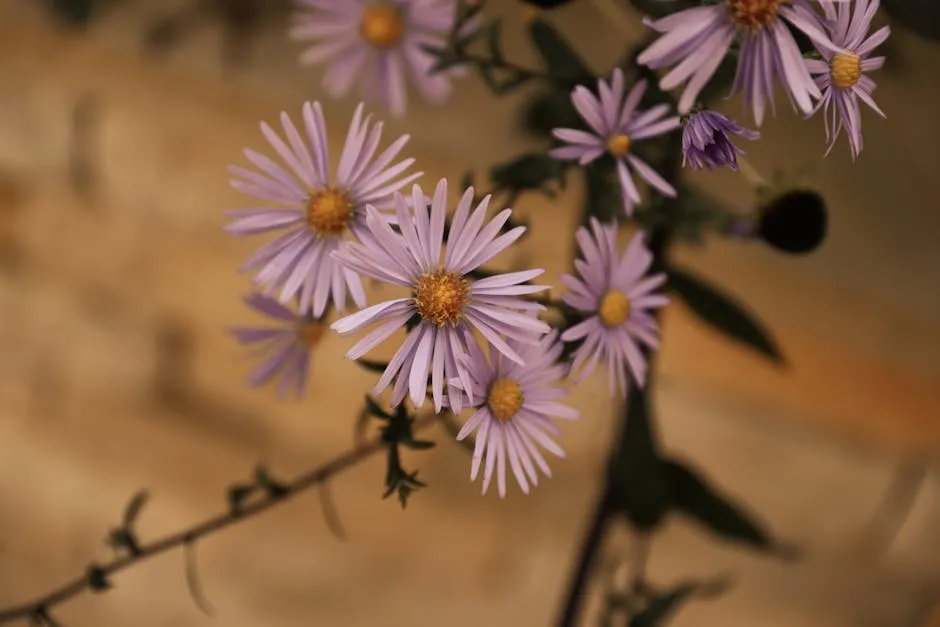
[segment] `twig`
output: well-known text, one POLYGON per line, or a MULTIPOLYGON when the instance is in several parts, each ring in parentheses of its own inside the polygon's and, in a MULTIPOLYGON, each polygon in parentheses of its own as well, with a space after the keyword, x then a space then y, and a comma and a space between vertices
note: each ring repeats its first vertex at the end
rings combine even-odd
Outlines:
MULTIPOLYGON (((141 544, 137 554, 123 556, 104 564, 97 564, 89 567, 87 573, 29 602, 0 611, 0 623, 40 616, 47 616, 50 608, 62 604, 87 591, 103 591, 99 583, 109 580, 111 576, 158 555, 193 543, 204 537, 214 534, 247 519, 257 516, 279 504, 287 501, 307 490, 316 486, 386 448, 389 444, 376 439, 354 448, 326 463, 284 484, 284 490, 276 493, 267 493, 263 498, 223 514, 206 519, 183 530, 146 544, 141 544)), ((414 429, 424 428, 437 420, 436 414, 417 418, 412 425, 414 429)))

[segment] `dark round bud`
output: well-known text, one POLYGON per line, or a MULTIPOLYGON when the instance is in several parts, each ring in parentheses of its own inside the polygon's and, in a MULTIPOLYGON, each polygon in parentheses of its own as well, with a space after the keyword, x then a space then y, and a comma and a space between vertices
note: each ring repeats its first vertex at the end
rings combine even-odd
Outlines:
POLYGON ((808 253, 818 248, 826 236, 828 221, 825 201, 821 195, 813 190, 802 189, 787 192, 778 196, 762 209, 757 231, 761 238, 773 247, 786 252, 795 254, 808 253))
POLYGON ((524 4, 525 4, 543 9, 552 9, 572 2, 574 0, 519 0, 524 4))

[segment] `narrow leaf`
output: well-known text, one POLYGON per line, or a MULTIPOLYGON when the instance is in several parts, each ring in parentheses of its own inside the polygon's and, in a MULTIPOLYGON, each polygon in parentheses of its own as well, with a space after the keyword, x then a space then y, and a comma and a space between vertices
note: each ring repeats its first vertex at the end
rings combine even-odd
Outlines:
POLYGON ((375 361, 363 358, 355 360, 356 364, 367 370, 372 372, 383 373, 388 366, 388 362, 383 362, 375 361))
POLYGON ((199 575, 195 541, 189 541, 184 544, 184 553, 185 575, 188 589, 190 596, 194 603, 201 612, 207 616, 213 617, 215 613, 213 606, 208 600, 203 590, 199 575))
POLYGON ((592 82, 593 74, 580 57, 562 36, 547 22, 541 19, 534 19, 529 26, 529 34, 533 45, 541 58, 544 67, 551 75, 569 85, 592 82))
POLYGON ((123 523, 125 527, 129 528, 133 526, 142 509, 149 499, 149 494, 147 490, 143 489, 135 494, 131 499, 125 509, 123 517, 123 523))
POLYGON ((554 183, 562 187, 564 183, 565 164, 545 154, 535 153, 522 155, 505 163, 493 166, 490 174, 493 184, 498 187, 515 190, 542 190, 548 183, 554 183))
POLYGON ((629 622, 629 627, 662 627, 683 602, 695 593, 699 584, 693 582, 682 584, 663 594, 654 597, 646 608, 638 614, 634 615, 629 622))
POLYGON ((775 552, 779 554, 792 555, 792 549, 779 544, 753 515, 727 497, 723 495, 696 472, 687 466, 675 460, 666 460, 665 467, 672 488, 673 506, 676 510, 694 519, 716 535, 722 538, 743 544, 755 549, 775 552))
POLYGON ((699 318, 726 335, 754 349, 777 364, 784 364, 785 360, 775 340, 759 319, 729 296, 713 285, 684 271, 671 267, 669 271, 669 286, 691 309, 699 318))

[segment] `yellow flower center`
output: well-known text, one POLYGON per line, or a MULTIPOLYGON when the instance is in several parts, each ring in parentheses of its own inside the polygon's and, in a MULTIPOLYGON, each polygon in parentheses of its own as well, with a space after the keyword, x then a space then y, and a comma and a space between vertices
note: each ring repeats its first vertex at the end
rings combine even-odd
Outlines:
POLYGON ((616 158, 620 158, 627 155, 631 146, 631 139, 625 134, 616 134, 607 139, 606 147, 609 153, 616 158))
POLYGON ((432 274, 425 274, 420 277, 416 286, 414 299, 417 310, 422 319, 430 321, 439 326, 455 326, 462 316, 464 307, 467 303, 470 289, 470 282, 458 274, 439 271, 432 274))
POLYGON ((609 328, 617 327, 627 321, 631 312, 631 304, 629 298, 624 294, 618 290, 610 290, 601 298, 598 313, 602 323, 609 328))
POLYGON ((489 389, 487 401, 488 406, 492 414, 501 422, 505 422, 511 419, 521 409, 523 402, 523 394, 519 385, 514 381, 508 378, 500 378, 493 382, 489 389))
POLYGON ((297 340, 309 349, 314 348, 320 341, 326 330, 324 325, 317 321, 311 320, 306 320, 299 323, 297 327, 297 340))
POLYGON ((860 55, 847 51, 835 55, 830 64, 830 73, 832 84, 839 88, 844 89, 852 87, 860 80, 862 74, 861 61, 860 55))
POLYGON ((361 16, 359 29, 361 37, 369 44, 376 48, 388 48, 394 46, 401 40, 404 30, 404 25, 400 9, 383 2, 367 6, 361 16))
POLYGON ((751 30, 759 30, 773 23, 781 5, 789 0, 725 0, 726 7, 734 24, 740 28, 751 30))
POLYGON ((311 195, 307 203, 306 216, 308 225, 320 234, 335 236, 345 232, 353 212, 353 207, 345 193, 332 189, 325 189, 311 195))

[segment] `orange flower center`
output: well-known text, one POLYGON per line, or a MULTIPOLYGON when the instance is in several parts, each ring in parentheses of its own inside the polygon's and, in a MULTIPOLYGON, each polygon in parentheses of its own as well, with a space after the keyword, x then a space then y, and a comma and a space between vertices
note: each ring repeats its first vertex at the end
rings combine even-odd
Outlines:
POLYGON ((513 380, 506 378, 500 378, 493 382, 488 391, 487 403, 491 412, 499 421, 504 422, 509 421, 521 408, 523 404, 523 394, 519 385, 513 380))
POLYGON ((832 84, 841 89, 847 89, 853 87, 860 79, 862 74, 861 59, 857 54, 847 51, 835 55, 830 64, 830 75, 832 84))
POLYGON ((619 326, 628 320, 631 312, 631 304, 629 298, 624 294, 618 290, 609 290, 601 299, 598 309, 598 314, 602 323, 607 327, 611 328, 619 326))
POLYGON ((470 289, 470 282, 458 274, 439 271, 432 274, 425 274, 420 277, 416 286, 414 299, 417 310, 422 319, 430 321, 439 326, 455 326, 463 314, 463 309, 467 303, 470 289))
POLYGON ((627 155, 631 146, 631 139, 625 134, 616 134, 607 139, 606 147, 609 153, 616 158, 621 158, 627 155))
POLYGON ((373 47, 382 49, 394 46, 401 40, 404 30, 404 25, 400 9, 385 3, 378 3, 366 7, 362 14, 359 27, 362 38, 373 47))
POLYGON ((353 212, 352 205, 345 193, 332 189, 326 189, 313 194, 309 198, 306 209, 306 216, 308 225, 320 234, 334 236, 342 234, 347 228, 353 212))
POLYGON ((781 5, 789 0, 724 0, 733 22, 740 28, 751 30, 759 30, 773 23, 777 15, 781 5))

